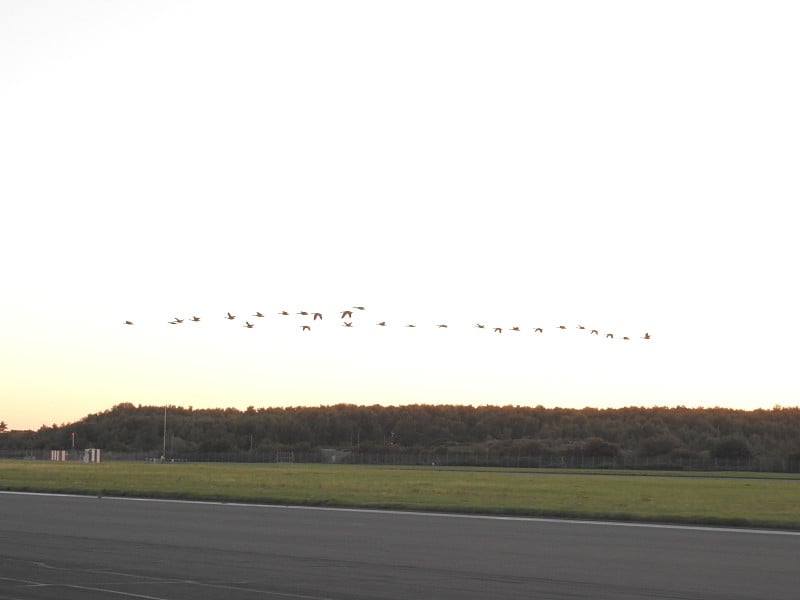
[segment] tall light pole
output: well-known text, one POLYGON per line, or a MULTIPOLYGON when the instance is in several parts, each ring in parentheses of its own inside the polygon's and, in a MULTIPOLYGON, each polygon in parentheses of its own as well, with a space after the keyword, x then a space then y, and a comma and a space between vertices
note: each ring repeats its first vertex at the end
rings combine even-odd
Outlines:
POLYGON ((164 412, 163 435, 163 444, 162 459, 162 463, 165 459, 166 455, 166 436, 167 414, 167 407, 165 404, 164 412))

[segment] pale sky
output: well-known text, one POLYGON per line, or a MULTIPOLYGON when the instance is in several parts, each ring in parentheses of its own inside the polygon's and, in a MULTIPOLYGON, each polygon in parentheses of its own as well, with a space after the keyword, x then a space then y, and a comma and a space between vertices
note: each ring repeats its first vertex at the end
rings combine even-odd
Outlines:
POLYGON ((43 1, 0 1, 0 418, 15 430, 71 422, 121 403, 214 407, 437 403, 560 407, 713 406, 749 409, 800 404, 798 362, 800 145, 800 8, 796 2, 613 1, 535 2, 404 0, 395 2, 43 1), (349 329, 338 313, 357 305, 349 329), (322 322, 294 314, 302 310, 323 312, 322 322))

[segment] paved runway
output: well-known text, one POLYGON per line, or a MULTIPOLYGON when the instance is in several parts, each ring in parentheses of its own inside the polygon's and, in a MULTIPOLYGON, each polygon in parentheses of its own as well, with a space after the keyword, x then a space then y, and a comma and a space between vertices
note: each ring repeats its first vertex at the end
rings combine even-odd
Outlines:
POLYGON ((302 600, 539 598, 543 599, 631 599, 636 598, 724 600, 797 599, 800 595, 800 534, 793 532, 767 532, 639 526, 528 519, 504 519, 371 511, 357 511, 0 493, 0 600, 27 599, 91 600, 100 598, 172 600, 204 598, 302 600))

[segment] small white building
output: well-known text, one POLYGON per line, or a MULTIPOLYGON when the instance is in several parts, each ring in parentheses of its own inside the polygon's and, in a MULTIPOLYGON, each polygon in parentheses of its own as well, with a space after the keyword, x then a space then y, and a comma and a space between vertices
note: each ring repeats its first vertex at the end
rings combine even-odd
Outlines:
POLYGON ((84 451, 83 462, 88 463, 100 463, 102 459, 102 449, 85 449, 84 451))

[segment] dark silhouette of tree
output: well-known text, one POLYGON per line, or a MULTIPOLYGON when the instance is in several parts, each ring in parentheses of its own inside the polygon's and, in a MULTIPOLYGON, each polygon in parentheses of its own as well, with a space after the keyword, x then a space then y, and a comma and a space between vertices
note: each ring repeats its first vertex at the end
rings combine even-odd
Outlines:
MULTIPOLYGON (((303 407, 249 407, 243 411, 231 408, 200 409, 167 406, 167 450, 177 452, 268 452, 278 449, 311 450, 322 448, 371 452, 453 451, 492 452, 509 456, 555 455, 668 457, 765 458, 783 462, 800 453, 800 408, 777 407, 770 410, 745 411, 719 408, 698 408, 674 407, 602 409, 591 408, 575 409, 520 406, 418 405, 389 406, 340 404, 331 406, 303 407)), ((73 431, 80 448, 98 447, 111 452, 159 452, 164 442, 164 407, 124 403, 102 412, 89 415, 75 423, 40 427, 39 431, 2 431, 0 450, 28 449, 37 450, 70 448, 73 431)))
POLYGON ((711 452, 711 456, 716 458, 733 459, 744 459, 751 458, 753 454, 746 440, 740 437, 734 436, 728 436, 716 442, 711 452))

